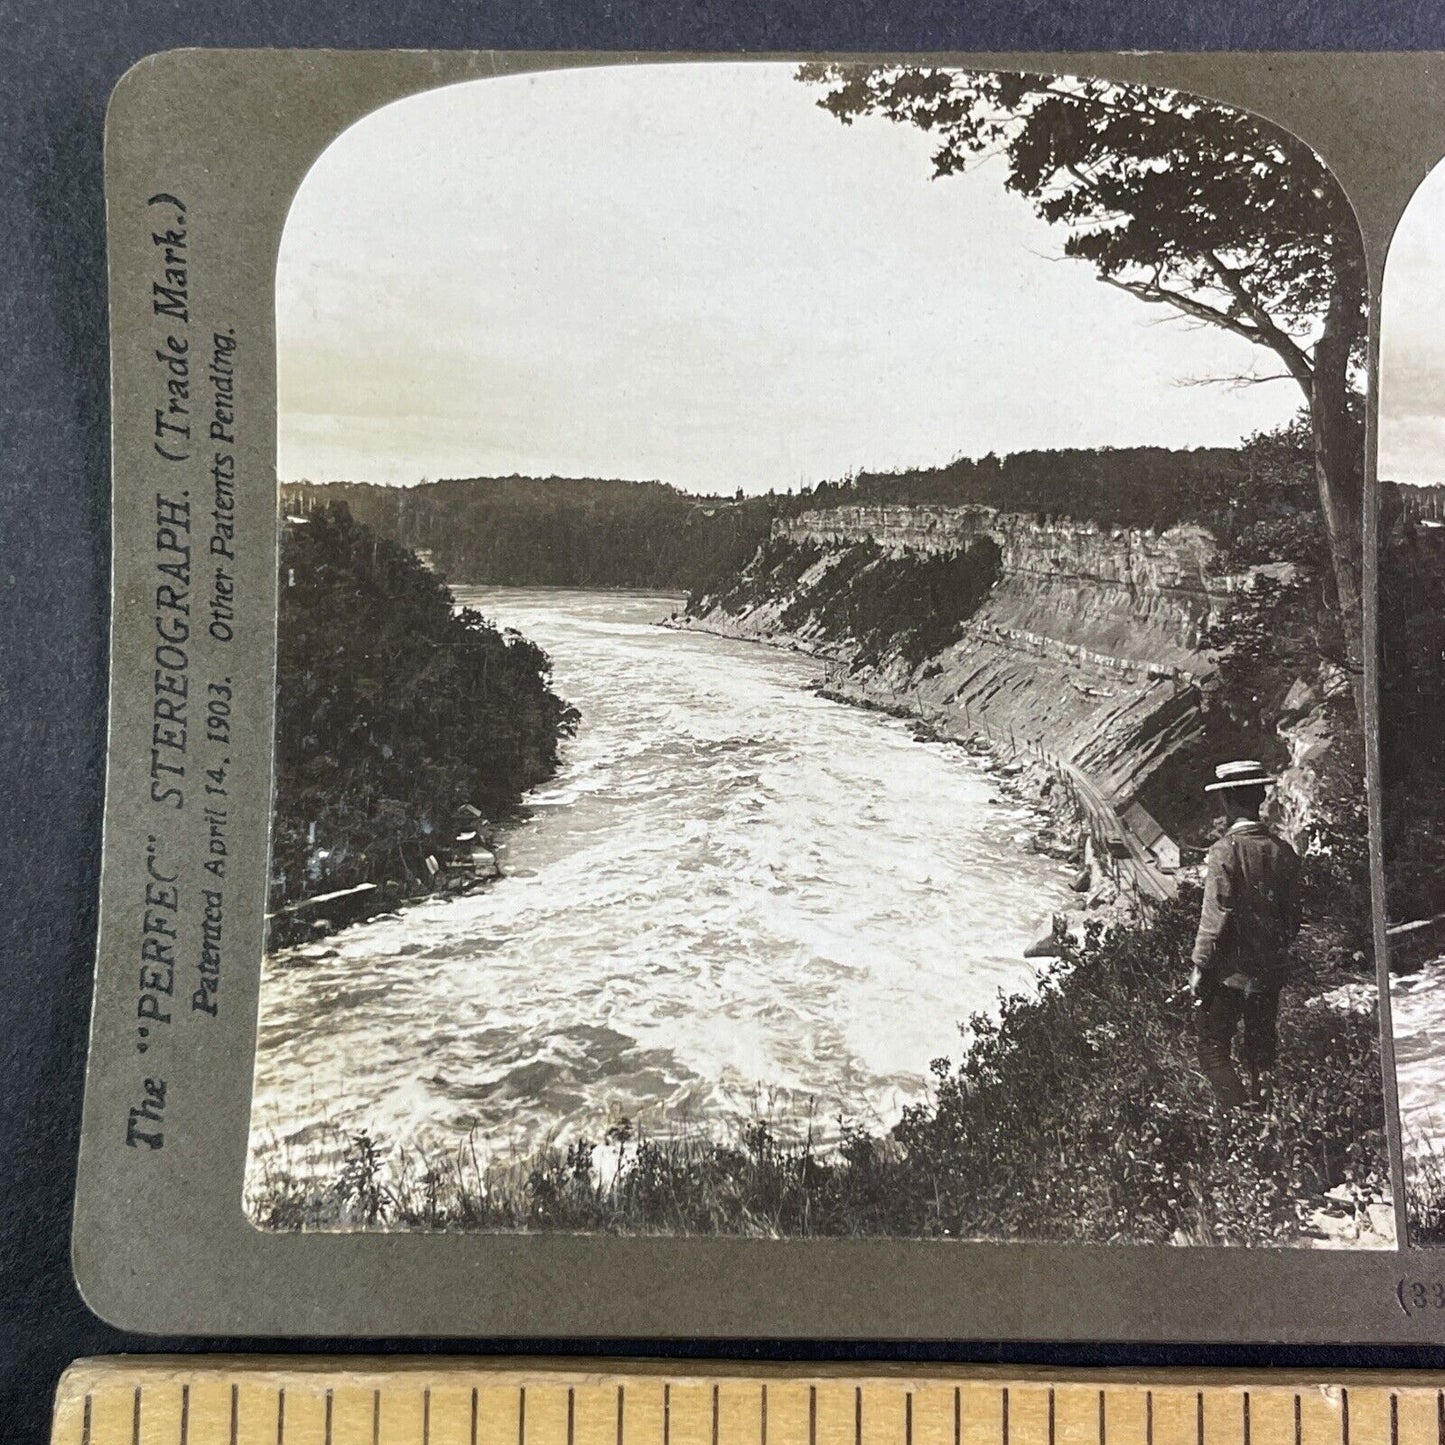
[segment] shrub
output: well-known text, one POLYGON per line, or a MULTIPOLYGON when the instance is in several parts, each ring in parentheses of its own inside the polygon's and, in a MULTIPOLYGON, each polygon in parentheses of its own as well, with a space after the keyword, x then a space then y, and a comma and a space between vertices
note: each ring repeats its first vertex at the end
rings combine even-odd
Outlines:
POLYGON ((930 1223, 948 1232, 1073 1240, 1269 1242, 1298 1234, 1307 1202, 1341 1183, 1377 1198, 1387 1177, 1381 1091, 1373 1021, 1307 1003, 1318 986, 1308 978, 1286 992, 1281 1014, 1282 1053, 1270 1106, 1257 1115, 1219 1112, 1193 1065, 1190 1005, 1180 995, 1198 907, 1198 892, 1189 889, 1148 923, 1091 930, 1075 959, 1053 968, 1036 997, 1007 999, 997 1017, 971 1020, 972 1042, 958 1068, 940 1076, 935 1104, 912 1111, 898 1130, 913 1166, 923 1165, 934 1203, 930 1223))
POLYGON ((1412 1158, 1407 1154, 1407 1199, 1411 1244, 1417 1247, 1437 1247, 1445 1245, 1445 1159, 1431 1147, 1412 1158))

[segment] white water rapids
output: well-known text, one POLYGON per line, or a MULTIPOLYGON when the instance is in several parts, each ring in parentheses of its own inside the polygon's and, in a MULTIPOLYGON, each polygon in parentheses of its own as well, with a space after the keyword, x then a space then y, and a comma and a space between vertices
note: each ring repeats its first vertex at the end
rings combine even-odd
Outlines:
POLYGON ((343 931, 303 951, 311 961, 264 967, 253 1120, 255 1148, 292 1150, 333 1131, 366 1129, 383 1145, 453 1146, 469 1132, 483 1158, 582 1132, 597 1140, 607 1121, 625 1115, 654 1130, 688 1124, 726 1132, 759 1110, 796 1118, 810 1110, 825 1138, 841 1115, 873 1129, 891 1125, 905 1104, 925 1096, 930 1060, 960 1053, 959 1023, 1035 979, 1021 952, 1066 900, 1067 869, 1020 846, 1029 820, 962 748, 914 742, 908 723, 825 700, 806 690, 818 664, 771 648, 654 626, 676 604, 657 595, 458 588, 458 600, 539 642, 554 658, 554 686, 583 716, 557 778, 528 796, 525 818, 502 829, 504 878, 470 896, 428 901, 343 931))
POLYGON ((1445 1077, 1445 958, 1436 958, 1411 974, 1391 977, 1392 1021, 1403 1148, 1407 1161, 1432 1156, 1437 1165, 1445 1161, 1445 1097, 1441 1097, 1445 1077))

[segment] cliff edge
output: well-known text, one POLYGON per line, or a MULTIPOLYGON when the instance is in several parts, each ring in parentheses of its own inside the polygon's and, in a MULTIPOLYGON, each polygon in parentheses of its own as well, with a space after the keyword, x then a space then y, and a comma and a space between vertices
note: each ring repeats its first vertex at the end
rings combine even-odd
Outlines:
POLYGON ((1282 680, 1252 719, 1210 704, 1219 680, 1218 628, 1253 592, 1293 582, 1292 569, 1275 565, 1228 573, 1213 534, 1199 525, 1179 525, 1155 531, 967 506, 844 506, 776 520, 767 540, 735 579, 691 601, 680 624, 807 652, 827 663, 827 690, 846 699, 917 715, 942 733, 982 735, 1076 772, 1122 818, 1133 816, 1142 835, 1158 827, 1187 846, 1205 843, 1208 818, 1201 789, 1217 757, 1247 746, 1281 771, 1280 822, 1303 844, 1322 794, 1356 784, 1361 760, 1339 744, 1351 726, 1347 680, 1323 661, 1282 680))

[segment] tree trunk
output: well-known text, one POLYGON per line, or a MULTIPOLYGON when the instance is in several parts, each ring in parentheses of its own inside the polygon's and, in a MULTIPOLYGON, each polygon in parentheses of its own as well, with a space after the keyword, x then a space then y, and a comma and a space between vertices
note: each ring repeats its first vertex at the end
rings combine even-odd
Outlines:
POLYGON ((1312 384, 1308 392, 1316 481, 1329 545, 1349 675, 1358 717, 1364 726, 1364 635, 1361 580, 1363 510, 1361 435, 1350 413, 1348 371, 1358 312, 1347 287, 1337 284, 1331 297, 1320 338, 1315 348, 1312 384))

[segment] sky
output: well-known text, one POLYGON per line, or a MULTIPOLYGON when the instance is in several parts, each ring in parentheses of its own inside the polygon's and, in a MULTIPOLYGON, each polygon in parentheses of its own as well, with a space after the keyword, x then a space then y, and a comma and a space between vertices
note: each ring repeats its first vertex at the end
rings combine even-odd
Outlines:
POLYGON ((933 180, 928 135, 876 116, 845 126, 815 105, 820 91, 795 81, 791 64, 626 65, 469 82, 404 99, 361 119, 320 156, 296 196, 282 239, 277 275, 280 478, 411 484, 426 478, 518 474, 656 478, 695 491, 783 490, 849 474, 1041 447, 1228 445, 1291 417, 1303 400, 1292 383, 1189 385, 1201 379, 1277 372, 1271 355, 1217 329, 1190 323, 1098 282, 1090 265, 1061 257, 1065 237, 1004 188, 1005 162, 992 158, 965 175, 933 180))
POLYGON ((1378 474, 1382 479, 1415 484, 1445 483, 1445 166, 1444 162, 1430 173, 1412 198, 1398 226, 1387 253, 1381 297, 1379 454, 1378 474))

